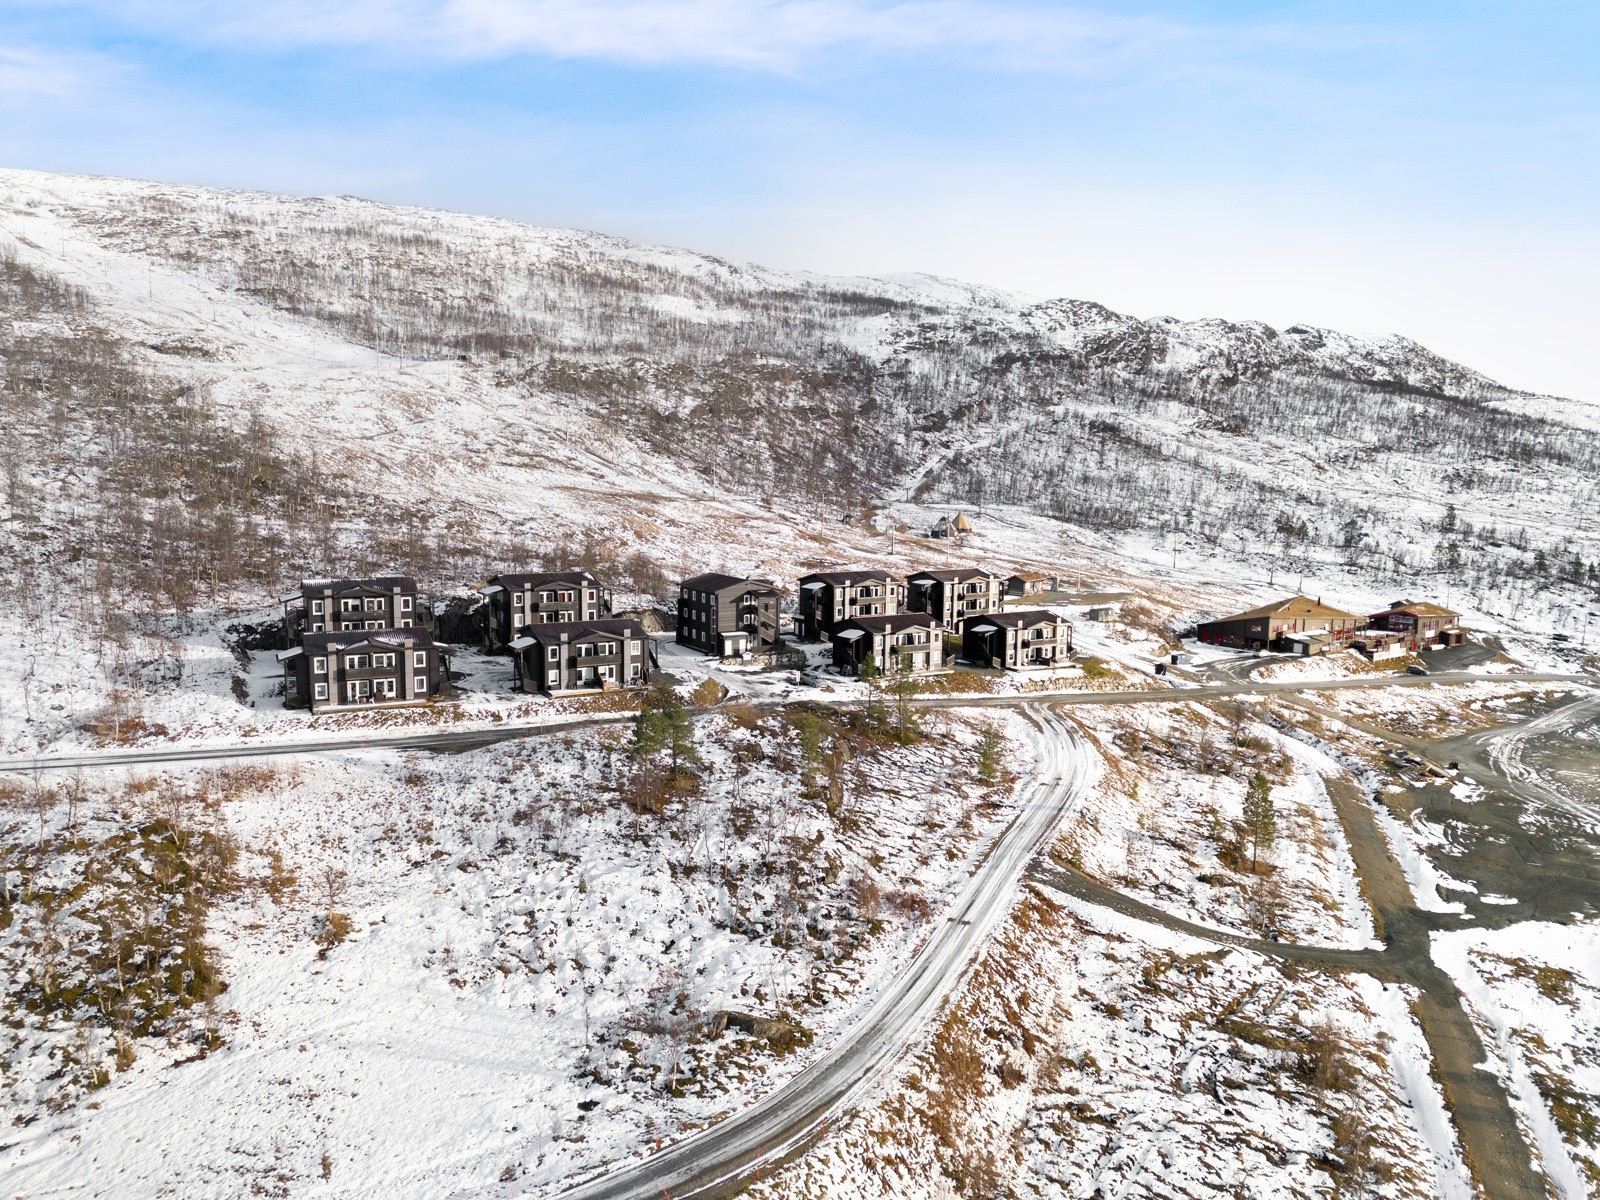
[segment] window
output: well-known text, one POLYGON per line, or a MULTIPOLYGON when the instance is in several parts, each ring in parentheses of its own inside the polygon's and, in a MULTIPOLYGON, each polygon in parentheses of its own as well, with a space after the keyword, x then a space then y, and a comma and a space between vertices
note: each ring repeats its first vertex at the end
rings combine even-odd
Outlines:
POLYGON ((395 678, 385 678, 374 681, 376 694, 383 697, 392 698, 396 695, 396 682, 395 678))
POLYGON ((520 608, 524 607, 524 595, 521 593, 515 593, 512 598, 513 607, 520 608))
POLYGON ((383 621, 366 621, 364 624, 364 628, 370 630, 383 629, 383 621))
POLYGON ((602 668, 602 677, 608 680, 614 680, 616 676, 616 669, 614 665, 607 665, 602 668))
POLYGON ((340 600, 340 612, 358 611, 360 607, 360 599, 348 598, 340 600))
POLYGON ((402 596, 399 600, 399 612, 410 612, 413 608, 413 598, 409 596, 402 596))
POLYGON ((596 598, 596 593, 592 590, 588 590, 585 594, 586 599, 593 602, 596 598))
POLYGON ((548 685, 555 686, 560 683, 559 670, 550 670, 548 673, 548 685))
POLYGON ((325 683, 316 683, 314 686, 314 698, 318 700, 326 700, 328 697, 328 685, 325 683))
POLYGON ((367 611, 382 611, 384 607, 384 600, 380 597, 369 597, 365 599, 364 608, 367 611))
POLYGON ((347 686, 348 695, 350 699, 364 699, 371 695, 371 680, 356 680, 350 682, 347 686))
POLYGON ((318 656, 313 659, 313 673, 320 675, 327 673, 327 661, 326 657, 318 656))
POLYGON ((559 660, 559 647, 555 646, 549 646, 547 653, 547 660, 551 662, 555 662, 559 660))
POLYGON ((370 657, 365 654, 354 654, 346 656, 346 670, 358 670, 370 668, 370 657))
POLYGON ((413 678, 412 690, 414 695, 424 694, 427 690, 427 677, 419 675, 413 678))
POLYGON ((630 653, 637 656, 642 654, 642 641, 637 639, 629 641, 630 653))
POLYGON ((408 628, 412 626, 412 620, 409 616, 400 618, 399 627, 404 628, 408 628))
POLYGON ((313 600, 311 603, 311 611, 312 615, 322 615, 324 612, 324 600, 313 600))
POLYGON ((341 631, 350 631, 355 629, 359 626, 354 622, 341 622, 340 627, 341 631))
POLYGON ((422 668, 427 666, 427 651, 413 651, 413 667, 422 668))
POLYGON ((324 624, 320 622, 311 624, 311 632, 320 632, 324 631, 324 624))
POLYGON ((373 655, 373 667, 393 667, 395 664, 395 656, 392 652, 388 654, 377 654, 373 655))

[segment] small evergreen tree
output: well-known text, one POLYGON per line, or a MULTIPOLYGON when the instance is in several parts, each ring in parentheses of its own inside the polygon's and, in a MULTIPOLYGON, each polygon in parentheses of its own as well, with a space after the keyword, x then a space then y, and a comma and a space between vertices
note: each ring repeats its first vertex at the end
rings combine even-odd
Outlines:
POLYGON ((992 725, 987 725, 981 730, 977 751, 977 773, 981 782, 992 785, 999 781, 1003 739, 998 729, 992 725))
POLYGON ((1258 870, 1261 850, 1270 850, 1275 840, 1275 815, 1270 782, 1263 772, 1258 770, 1254 774, 1248 786, 1244 804, 1244 827, 1252 849, 1252 873, 1258 870))

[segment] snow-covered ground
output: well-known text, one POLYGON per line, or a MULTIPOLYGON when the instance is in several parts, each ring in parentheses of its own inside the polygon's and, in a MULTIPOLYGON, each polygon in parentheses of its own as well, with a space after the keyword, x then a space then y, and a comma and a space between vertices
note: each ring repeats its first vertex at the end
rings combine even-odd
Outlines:
POLYGON ((1529 1140, 1563 1200, 1582 1200, 1600 1193, 1600 1006, 1600 929, 1592 925, 1566 926, 1526 921, 1504 929, 1434 933, 1432 940, 1433 959, 1455 980, 1491 1054, 1487 1066, 1505 1083, 1529 1140))
MULTIPOLYGON (((42 819, 44 852, 13 848, 34 900, 20 904, 4 940, 8 1033, 0 1078, 15 1126, 0 1159, 9 1194, 521 1195, 717 1118, 820 1054, 910 953, 1012 809, 1013 784, 976 778, 977 728, 1010 728, 1007 714, 928 716, 927 738, 902 747, 823 718, 811 761, 794 718, 736 714, 702 719, 693 742, 704 762, 698 787, 655 810, 634 791, 625 729, 590 731, 455 756, 358 752, 281 769, 206 770, 87 788, 70 812, 59 794, 42 819), (238 848, 237 867, 216 879, 205 931, 224 990, 141 1035, 129 1031, 119 1070, 113 978, 99 913, 150 902, 125 875, 103 873, 107 846, 168 819, 190 846, 204 827, 238 848), (710 1018, 724 1008, 791 1020, 806 1031, 786 1054, 735 1031, 710 1038, 710 1018), (42 1015, 39 998, 52 985, 63 999, 42 1015)), ((1008 736, 1000 755, 1026 771, 1029 753, 1008 736)))
POLYGON ((827 1138, 806 1159, 750 1190, 758 1198, 927 1198, 1009 1195, 1041 1196, 1245 1194, 1262 1197, 1324 1197, 1334 1182, 1358 1194, 1468 1200, 1474 1193, 1404 991, 1357 975, 1326 976, 1287 971, 1247 951, 1223 950, 1038 889, 1021 904, 1010 927, 935 1035, 929 1048, 905 1064, 898 1092, 827 1138))

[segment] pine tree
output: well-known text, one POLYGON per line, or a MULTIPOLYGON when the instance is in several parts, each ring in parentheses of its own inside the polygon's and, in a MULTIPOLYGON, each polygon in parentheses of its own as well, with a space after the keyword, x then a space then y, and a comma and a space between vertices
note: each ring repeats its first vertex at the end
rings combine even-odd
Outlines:
POLYGON ((980 781, 986 784, 993 784, 998 782, 1003 741, 1001 735, 996 727, 990 725, 984 727, 980 735, 977 754, 977 773, 980 781))
POLYGON ((1272 799, 1270 782, 1263 772, 1257 770, 1250 782, 1244 802, 1244 826, 1252 848, 1252 873, 1258 870, 1261 850, 1270 850, 1275 840, 1275 812, 1272 799))

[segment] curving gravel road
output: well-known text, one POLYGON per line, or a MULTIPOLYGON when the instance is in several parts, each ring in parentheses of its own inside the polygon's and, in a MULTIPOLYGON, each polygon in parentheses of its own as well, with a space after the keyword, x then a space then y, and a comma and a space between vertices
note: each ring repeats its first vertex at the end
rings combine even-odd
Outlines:
POLYGON ((812 1066, 767 1097, 717 1124, 635 1161, 614 1165, 560 1193, 578 1200, 631 1200, 644 1197, 705 1200, 734 1193, 759 1171, 798 1155, 886 1079, 910 1041, 923 1031, 964 978, 1010 910, 1025 870, 1081 797, 1098 769, 1098 758, 1067 721, 1042 706, 1030 705, 1024 711, 1038 729, 1034 739, 1041 759, 1040 777, 1012 822, 997 839, 944 919, 908 966, 868 1008, 855 1026, 812 1066))

